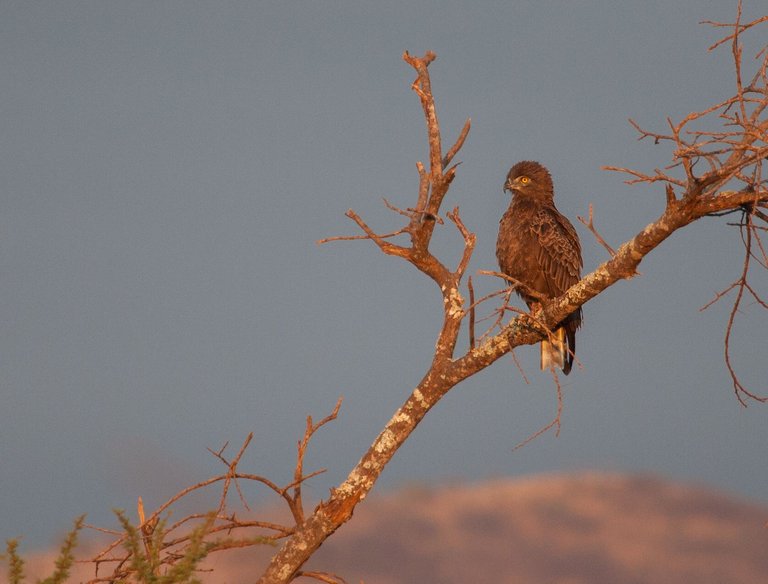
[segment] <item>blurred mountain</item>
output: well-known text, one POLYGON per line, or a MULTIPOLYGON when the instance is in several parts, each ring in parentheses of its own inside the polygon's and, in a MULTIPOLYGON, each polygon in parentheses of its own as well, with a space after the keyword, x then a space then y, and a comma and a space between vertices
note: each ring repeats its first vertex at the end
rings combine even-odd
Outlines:
MULTIPOLYGON (((605 584, 755 584, 768 582, 768 509, 698 486, 678 484, 654 476, 590 473, 574 475, 548 475, 428 488, 417 486, 379 496, 373 495, 361 505, 352 520, 341 528, 321 549, 305 569, 336 573, 350 584, 422 584, 426 583, 605 584)), ((249 582, 255 580, 270 550, 258 557, 249 549, 211 557, 213 572, 200 575, 204 582, 249 582)))

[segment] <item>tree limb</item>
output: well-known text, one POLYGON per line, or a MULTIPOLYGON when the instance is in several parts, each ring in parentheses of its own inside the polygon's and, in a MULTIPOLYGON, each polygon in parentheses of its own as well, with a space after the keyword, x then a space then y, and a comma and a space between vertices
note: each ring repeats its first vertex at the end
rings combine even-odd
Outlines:
MULTIPOLYGON (((705 110, 691 114, 676 124, 670 121, 671 135, 643 131, 633 122, 643 138, 674 142, 673 164, 666 170, 682 167, 682 178, 656 168, 652 174, 616 167, 607 168, 630 174, 632 183, 664 183, 667 201, 663 213, 615 251, 614 255, 557 298, 544 302, 536 320, 525 314, 512 318, 499 332, 468 348, 464 356, 453 357, 462 320, 467 313, 458 287, 471 256, 475 238, 459 220, 457 211, 448 214, 464 238, 464 253, 455 272, 451 272, 428 249, 444 197, 455 175, 456 166, 443 170, 459 150, 469 130, 468 122, 455 146, 444 155, 427 66, 436 58, 430 51, 420 58, 406 52, 403 57, 418 73, 412 87, 420 99, 425 116, 430 152, 430 168, 418 162, 419 184, 416 209, 407 229, 411 237, 411 247, 395 246, 385 241, 351 211, 347 213, 384 253, 406 259, 440 286, 443 303, 443 318, 432 363, 420 381, 348 475, 297 529, 273 558, 258 582, 262 584, 286 583, 294 579, 304 564, 331 534, 350 518, 356 506, 368 495, 388 462, 434 405, 457 384, 492 364, 517 346, 539 342, 566 317, 619 280, 632 278, 641 260, 676 231, 705 216, 741 208, 753 209, 768 202, 768 193, 761 175, 762 161, 768 154, 768 123, 763 116, 768 103, 765 72, 768 55, 764 51, 760 72, 747 89, 738 80, 736 96, 705 110), (702 133, 690 133, 689 124, 714 117, 727 127, 727 132, 709 134, 709 139, 699 143, 702 133), (696 162, 705 159, 708 170, 696 175, 696 162), (743 188, 727 191, 720 190, 735 181, 743 183, 743 188), (733 104, 739 107, 739 117, 728 116, 733 104)), ((739 34, 756 24, 741 25, 737 18, 731 38, 738 45, 739 34)), ((738 69, 742 52, 733 50, 738 69)), ((763 399, 751 393, 752 399, 763 399)))

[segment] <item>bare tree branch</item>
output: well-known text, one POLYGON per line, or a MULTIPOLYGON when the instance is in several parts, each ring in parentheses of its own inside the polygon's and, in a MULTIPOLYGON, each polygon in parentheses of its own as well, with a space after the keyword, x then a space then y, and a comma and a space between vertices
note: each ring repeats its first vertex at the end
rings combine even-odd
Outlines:
MULTIPOLYGON (((418 184, 415 206, 400 208, 384 200, 385 206, 408 222, 399 229, 380 234, 351 209, 346 214, 363 234, 325 238, 317 243, 359 239, 372 241, 383 254, 404 259, 436 283, 440 290, 443 310, 432 361, 421 379, 347 476, 311 513, 306 510, 302 490, 304 482, 324 471, 305 472, 305 458, 309 444, 319 429, 337 418, 341 398, 331 413, 317 423, 307 416, 303 437, 299 440, 292 482, 282 486, 265 477, 240 471, 242 458, 253 437, 249 435, 231 461, 224 455, 228 445, 210 453, 223 463, 227 471, 180 491, 146 518, 142 504, 139 508, 140 526, 147 555, 160 557, 158 568, 175 564, 191 541, 189 527, 206 524, 206 537, 243 532, 249 537, 210 539, 210 549, 215 551, 272 542, 283 544, 257 582, 264 584, 288 583, 299 576, 329 583, 343 583, 343 579, 328 572, 304 569, 305 563, 327 538, 352 516, 354 509, 371 491, 384 468, 426 415, 454 387, 509 353, 519 368, 513 349, 545 339, 565 318, 618 281, 633 278, 641 261, 675 232, 704 217, 716 218, 725 214, 742 213, 738 227, 744 247, 744 258, 737 279, 702 309, 728 296, 735 289, 724 341, 725 362, 739 403, 768 400, 742 384, 731 361, 731 339, 734 323, 745 296, 754 298, 756 307, 768 310, 768 305, 749 281, 751 269, 768 269, 768 259, 760 236, 768 219, 768 187, 761 168, 768 155, 768 50, 760 51, 751 81, 744 67, 741 35, 768 21, 768 16, 743 24, 740 2, 734 23, 707 23, 729 33, 712 45, 711 49, 730 43, 735 75, 733 96, 677 120, 667 119, 664 133, 647 131, 631 119, 641 141, 647 138, 673 148, 669 165, 649 171, 610 166, 604 168, 629 175, 628 184, 664 184, 664 212, 616 249, 607 244, 595 227, 591 204, 588 220, 580 219, 612 256, 555 300, 538 297, 542 304, 530 313, 509 304, 513 290, 523 291, 522 284, 494 271, 480 270, 480 274, 502 277, 508 285, 477 300, 469 278, 469 307, 459 291, 475 249, 476 237, 460 218, 458 206, 441 215, 442 202, 457 172, 458 163, 452 163, 468 139, 471 123, 468 118, 453 145, 444 153, 429 71, 437 56, 429 51, 421 58, 405 53, 403 58, 417 73, 412 88, 419 98, 425 119, 429 152, 428 167, 417 161, 418 184), (283 499, 291 514, 293 526, 242 518, 226 509, 233 483, 243 508, 249 508, 240 483, 261 484, 283 499), (170 507, 188 495, 214 485, 221 488, 215 515, 189 514, 166 528, 163 518, 170 507), (435 228, 443 223, 443 215, 453 224, 463 240, 463 252, 453 271, 429 249, 435 228), (475 308, 493 298, 502 301, 484 320, 492 320, 492 325, 481 337, 475 337, 475 308), (457 356, 457 341, 463 322, 469 327, 469 347, 457 356), (400 245, 389 240, 407 234, 411 242, 400 245)), ((122 534, 90 560, 96 568, 95 582, 122 580, 130 575, 130 552, 117 549, 127 540, 122 534), (97 575, 102 563, 113 568, 108 576, 97 575)), ((553 369, 557 408, 554 419, 518 445, 517 449, 552 428, 559 432, 563 407, 562 387, 553 369)))
MULTIPOLYGON (((767 103, 765 54, 758 74, 747 88, 741 83, 741 56, 739 34, 763 21, 740 25, 738 14, 732 35, 737 73, 737 95, 703 110, 688 115, 679 122, 667 121, 671 134, 647 132, 632 120, 641 137, 675 145, 672 163, 666 170, 655 169, 652 173, 617 167, 606 168, 631 175, 630 183, 664 183, 666 196, 664 213, 616 250, 607 245, 594 228, 591 210, 588 226, 613 256, 559 297, 544 303, 534 319, 529 314, 519 314, 503 325, 498 319, 501 331, 471 343, 466 353, 456 358, 454 352, 461 323, 466 314, 472 315, 476 304, 473 291, 468 310, 457 288, 473 253, 475 238, 459 219, 457 209, 448 214, 464 238, 464 252, 455 272, 447 269, 428 249, 443 199, 455 174, 456 166, 444 170, 461 148, 470 126, 466 124, 455 146, 442 155, 440 133, 428 70, 436 55, 430 52, 421 58, 405 53, 404 60, 416 70, 417 78, 412 87, 420 99, 425 117, 430 153, 429 172, 418 162, 419 184, 416 208, 407 228, 411 238, 411 247, 393 246, 374 233, 353 211, 346 213, 384 253, 406 259, 441 286, 444 310, 433 361, 422 379, 348 476, 298 529, 274 557, 259 583, 290 582, 322 542, 351 517, 354 508, 371 490, 384 467, 431 408, 453 387, 521 345, 537 343, 568 315, 618 281, 632 277, 643 258, 676 231, 701 218, 716 213, 748 208, 751 212, 768 201, 768 194, 760 174, 762 161, 768 154, 768 122, 763 117, 767 103), (689 127, 716 117, 727 130, 719 131, 689 127), (724 185, 739 180, 745 188, 725 191, 724 185), (679 178, 667 172, 680 166, 685 176, 679 178), (728 113, 735 104, 739 109, 738 116, 728 113), (697 162, 707 162, 699 175, 697 162)), ((763 401, 757 394, 744 390, 733 373, 737 395, 763 401)), ((558 381, 558 415, 542 432, 559 425, 562 402, 558 381)), ((753 230, 749 228, 746 237, 749 258, 753 230)), ((508 310, 521 312, 504 304, 497 319, 508 310)), ((736 307, 746 289, 746 283, 740 287, 736 307)))
MULTIPOLYGON (((663 214, 614 251, 594 229, 592 208, 589 222, 583 221, 612 256, 560 297, 544 303, 536 318, 521 314, 512 318, 499 332, 474 342, 474 292, 471 287, 470 306, 467 311, 457 288, 471 257, 476 238, 459 220, 457 209, 448 214, 465 239, 464 253, 455 272, 451 272, 430 253, 429 244, 442 201, 455 174, 456 166, 444 171, 463 144, 470 127, 467 122, 456 144, 444 156, 441 151, 440 132, 427 68, 436 58, 431 52, 420 58, 405 53, 404 59, 418 72, 412 87, 420 99, 425 116, 430 152, 429 172, 418 162, 419 184, 416 209, 424 213, 412 216, 408 228, 411 238, 411 248, 390 247, 351 212, 347 212, 384 253, 405 258, 439 285, 443 294, 444 315, 432 364, 422 379, 351 472, 284 545, 260 579, 261 583, 289 582, 321 543, 351 516, 354 507, 367 496, 384 467, 426 414, 452 387, 496 361, 519 345, 536 343, 571 313, 619 280, 632 278, 643 258, 676 231, 705 216, 741 208, 753 209, 768 202, 768 194, 760 175, 762 161, 768 154, 768 122, 762 118, 767 104, 765 55, 760 70, 748 88, 742 86, 739 34, 765 20, 740 25, 740 10, 732 33, 728 38, 733 40, 737 74, 736 96, 701 111, 690 114, 677 123, 669 121, 670 134, 647 132, 632 120, 641 137, 674 144, 673 162, 667 170, 655 169, 652 174, 620 167, 605 167, 631 175, 630 183, 664 183, 667 202, 663 214), (469 349, 463 356, 453 357, 461 321, 468 312, 471 316, 469 349), (721 132, 688 127, 714 116, 720 119, 728 130, 721 132), (725 191, 721 188, 733 181, 742 181, 744 189, 725 191), (685 175, 680 179, 667 171, 680 166, 685 175), (700 175, 695 172, 700 159, 707 163, 700 175), (740 108, 737 117, 728 113, 734 104, 740 108)), ((765 399, 743 388, 726 357, 740 401, 742 394, 759 401, 765 399)), ((558 381, 558 414, 541 432, 559 426, 563 399, 558 381)), ((747 243, 749 257, 753 230, 748 228, 747 243)), ((746 288, 746 282, 740 289, 733 315, 746 288)), ((505 303, 498 318, 508 309, 505 303)))
MULTIPOLYGON (((242 472, 238 469, 243 457, 253 438, 253 433, 249 434, 231 461, 224 455, 228 442, 217 451, 208 448, 209 452, 227 467, 227 472, 182 490, 146 517, 140 497, 138 506, 139 524, 138 529, 147 559, 151 561, 153 573, 161 577, 161 570, 168 569, 184 558, 195 537, 195 530, 204 524, 207 553, 273 543, 292 535, 304 520, 301 486, 308 479, 325 471, 320 470, 304 474, 304 460, 309 444, 319 429, 336 419, 342 402, 340 397, 331 414, 316 423, 308 416, 303 438, 298 442, 293 482, 282 487, 262 476, 242 472), (267 521, 238 518, 236 513, 227 511, 227 500, 231 485, 235 485, 241 503, 247 512, 250 508, 240 487, 240 481, 255 482, 265 486, 284 499, 295 521, 294 525, 283 525, 267 521), (212 514, 193 513, 185 516, 168 526, 162 516, 183 498, 218 483, 222 485, 217 510, 212 514), (216 539, 217 534, 227 534, 224 538, 216 539), (232 533, 239 533, 239 537, 232 537, 232 533)), ((96 572, 91 582, 109 582, 128 579, 134 569, 130 547, 123 549, 131 533, 86 526, 97 531, 117 537, 92 558, 78 562, 92 564, 96 572), (100 566, 111 565, 109 573, 103 576, 99 575, 100 566)), ((309 577, 333 577, 322 572, 310 572, 303 575, 309 577)), ((333 582, 344 582, 341 578, 335 576, 333 582)))

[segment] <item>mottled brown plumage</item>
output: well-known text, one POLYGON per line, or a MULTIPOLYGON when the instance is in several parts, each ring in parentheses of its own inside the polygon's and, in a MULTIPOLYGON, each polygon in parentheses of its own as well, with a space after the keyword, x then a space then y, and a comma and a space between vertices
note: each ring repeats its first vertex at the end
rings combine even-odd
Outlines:
MULTIPOLYGON (((573 225, 555 208, 552 178, 547 169, 536 161, 523 161, 514 165, 509 172, 503 190, 512 192, 512 200, 501 220, 496 252, 501 271, 524 285, 516 290, 530 308, 534 303, 541 302, 531 291, 547 300, 559 296, 579 280, 582 263, 580 243, 573 225)), ((566 375, 571 371, 575 349, 575 334, 582 321, 580 309, 560 323, 552 338, 541 342, 541 367, 546 370, 551 362, 560 366, 566 375)))

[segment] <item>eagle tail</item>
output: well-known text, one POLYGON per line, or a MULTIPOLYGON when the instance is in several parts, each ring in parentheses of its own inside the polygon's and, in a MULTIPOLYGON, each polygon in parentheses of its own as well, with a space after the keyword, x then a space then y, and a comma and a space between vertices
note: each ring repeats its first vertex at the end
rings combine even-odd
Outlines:
POLYGON ((550 338, 541 341, 540 348, 540 365, 542 370, 546 370, 553 366, 561 368, 566 375, 570 372, 572 362, 568 354, 568 346, 566 340, 566 332, 565 327, 560 327, 554 332, 550 338))

